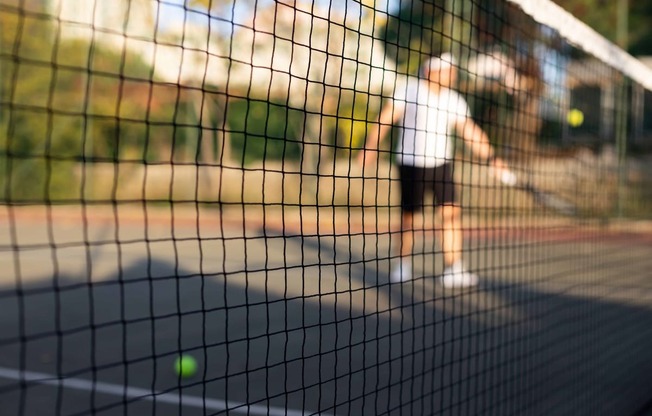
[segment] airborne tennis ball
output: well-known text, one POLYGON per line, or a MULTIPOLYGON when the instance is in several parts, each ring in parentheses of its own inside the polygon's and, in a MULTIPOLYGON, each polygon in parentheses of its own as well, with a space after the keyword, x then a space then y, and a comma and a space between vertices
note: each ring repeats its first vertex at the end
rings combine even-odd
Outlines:
POLYGON ((193 377, 197 371, 197 363, 195 359, 191 356, 187 355, 181 355, 176 359, 174 364, 176 373, 183 378, 193 377))
POLYGON ((568 112, 567 116, 567 120, 570 126, 574 127, 578 127, 583 124, 584 119, 584 115, 582 111, 578 109, 572 109, 568 112))

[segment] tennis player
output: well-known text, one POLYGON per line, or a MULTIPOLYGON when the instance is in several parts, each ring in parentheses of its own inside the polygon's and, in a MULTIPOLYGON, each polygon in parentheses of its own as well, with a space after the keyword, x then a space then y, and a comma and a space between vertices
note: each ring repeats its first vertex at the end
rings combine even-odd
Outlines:
POLYGON ((379 141, 388 135, 393 126, 398 128, 396 159, 399 169, 401 189, 401 208, 402 214, 400 248, 400 260, 393 265, 390 277, 393 282, 403 282, 412 279, 413 228, 415 216, 422 213, 425 193, 434 192, 436 209, 441 219, 441 243, 445 265, 445 269, 441 281, 445 287, 466 287, 476 285, 479 277, 467 270, 462 261, 463 236, 461 222, 461 208, 457 197, 453 175, 454 162, 453 133, 457 132, 476 156, 494 168, 493 172, 505 182, 511 180, 512 175, 503 161, 495 156, 487 136, 472 119, 466 101, 452 89, 457 79, 456 62, 451 54, 447 53, 427 60, 422 67, 421 77, 407 77, 397 83, 392 99, 382 108, 379 119, 367 136, 364 149, 358 155, 360 163, 365 167, 377 163, 379 141))

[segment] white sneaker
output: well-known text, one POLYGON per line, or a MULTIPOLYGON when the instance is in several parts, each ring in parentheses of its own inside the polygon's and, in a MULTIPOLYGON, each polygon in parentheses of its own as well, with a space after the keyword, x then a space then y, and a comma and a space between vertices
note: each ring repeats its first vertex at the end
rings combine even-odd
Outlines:
POLYGON ((404 258, 399 261, 392 269, 390 275, 390 281, 394 283, 399 283, 409 281, 412 279, 412 273, 411 260, 404 258))
POLYGON ((445 269, 441 281, 442 285, 447 288, 461 288, 474 286, 478 284, 478 279, 477 275, 467 271, 464 267, 461 261, 459 261, 445 269))

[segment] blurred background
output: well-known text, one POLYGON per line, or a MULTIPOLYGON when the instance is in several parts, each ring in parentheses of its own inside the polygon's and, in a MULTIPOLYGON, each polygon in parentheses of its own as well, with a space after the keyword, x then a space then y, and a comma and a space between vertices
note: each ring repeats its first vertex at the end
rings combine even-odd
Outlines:
MULTIPOLYGON (((275 201, 280 189, 285 202, 337 203, 352 205, 366 202, 353 181, 339 187, 337 178, 360 177, 349 157, 362 146, 369 124, 377 118, 382 98, 389 96, 396 77, 416 73, 424 57, 451 50, 459 57, 462 70, 459 90, 466 95, 475 118, 487 131, 502 155, 516 165, 536 162, 563 173, 575 190, 598 184, 609 191, 608 202, 578 201, 588 215, 649 217, 651 210, 652 93, 638 83, 628 82, 620 73, 580 51, 506 1, 345 1, 286 2, 237 0, 149 1, 0 0, 0 23, 3 27, 0 64, 0 199, 6 202, 72 202, 82 200, 196 200, 210 204, 275 201)), ((573 0, 559 4, 650 66, 652 62, 652 2, 573 0)), ((394 174, 389 166, 380 166, 380 177, 392 178, 394 174)), ((391 145, 387 143, 382 160, 389 161, 391 145)))

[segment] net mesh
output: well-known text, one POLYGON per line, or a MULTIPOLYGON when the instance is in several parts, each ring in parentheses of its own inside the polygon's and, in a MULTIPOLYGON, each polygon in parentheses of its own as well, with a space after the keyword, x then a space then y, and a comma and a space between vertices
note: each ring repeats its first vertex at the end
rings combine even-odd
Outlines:
POLYGON ((0 0, 0 265, 0 413, 16 415, 147 414, 358 414, 641 415, 649 411, 652 338, 651 224, 652 71, 548 0, 479 0, 364 2, 120 0, 0 0))

